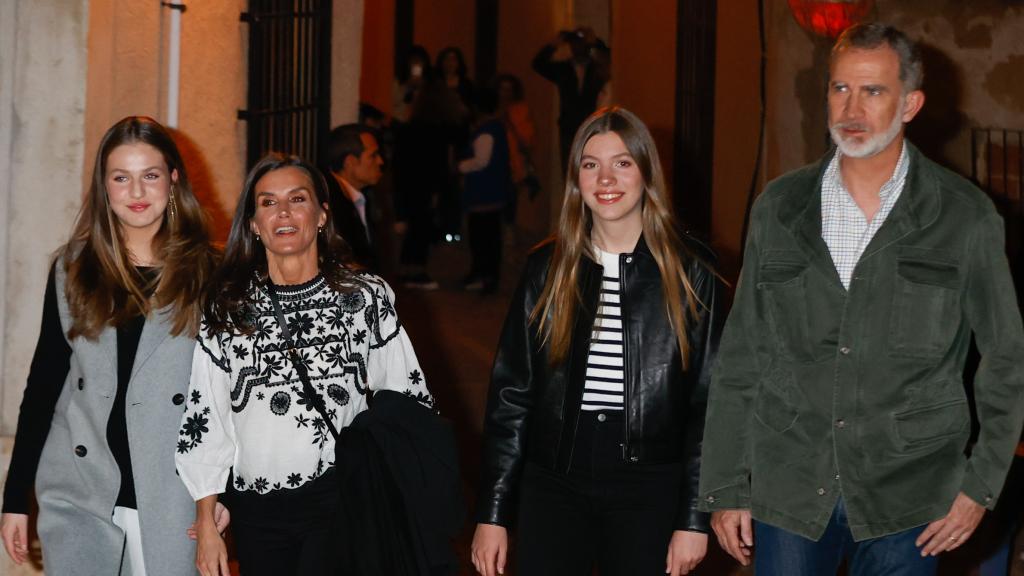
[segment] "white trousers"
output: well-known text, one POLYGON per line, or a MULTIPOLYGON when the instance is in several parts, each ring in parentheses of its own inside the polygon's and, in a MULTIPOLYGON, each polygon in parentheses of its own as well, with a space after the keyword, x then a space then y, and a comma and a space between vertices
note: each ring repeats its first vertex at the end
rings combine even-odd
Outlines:
POLYGON ((141 534, 137 509, 116 506, 112 518, 113 523, 125 532, 125 549, 131 568, 132 576, 146 576, 141 541, 141 534))

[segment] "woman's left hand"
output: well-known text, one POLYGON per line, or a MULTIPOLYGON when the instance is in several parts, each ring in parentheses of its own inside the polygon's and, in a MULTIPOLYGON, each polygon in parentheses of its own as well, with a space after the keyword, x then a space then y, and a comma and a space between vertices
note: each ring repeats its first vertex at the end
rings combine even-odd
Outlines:
POLYGON ((706 555, 708 536, 702 532, 675 530, 668 547, 665 573, 674 576, 686 575, 696 568, 706 555))

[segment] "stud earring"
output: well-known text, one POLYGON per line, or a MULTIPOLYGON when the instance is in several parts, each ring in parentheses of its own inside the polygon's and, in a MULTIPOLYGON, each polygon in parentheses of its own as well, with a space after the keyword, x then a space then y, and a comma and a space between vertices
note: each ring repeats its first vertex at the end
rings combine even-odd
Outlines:
POLYGON ((319 227, 318 228, 318 233, 322 235, 324 232, 324 228, 325 227, 321 226, 319 227))

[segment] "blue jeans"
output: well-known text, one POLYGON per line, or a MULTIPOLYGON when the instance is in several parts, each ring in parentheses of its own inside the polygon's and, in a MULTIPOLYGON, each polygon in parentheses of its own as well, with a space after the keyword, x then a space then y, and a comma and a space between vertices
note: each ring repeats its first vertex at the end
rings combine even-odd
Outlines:
POLYGON ((922 558, 914 540, 924 531, 924 526, 881 537, 855 542, 850 531, 845 507, 840 499, 821 538, 816 542, 788 531, 759 522, 754 521, 755 537, 754 571, 757 576, 835 576, 844 558, 848 563, 848 575, 853 576, 932 576, 936 573, 938 557, 922 558))

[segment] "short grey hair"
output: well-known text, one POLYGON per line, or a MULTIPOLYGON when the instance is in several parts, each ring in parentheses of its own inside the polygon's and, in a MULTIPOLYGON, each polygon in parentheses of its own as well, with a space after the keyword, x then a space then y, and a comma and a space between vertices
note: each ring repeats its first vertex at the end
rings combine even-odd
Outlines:
POLYGON ((831 52, 831 57, 833 61, 843 49, 865 49, 870 50, 886 45, 895 51, 899 60, 899 77, 903 85, 905 94, 920 89, 923 83, 924 73, 920 51, 916 43, 900 30, 888 24, 874 22, 854 25, 843 32, 834 45, 831 52))

